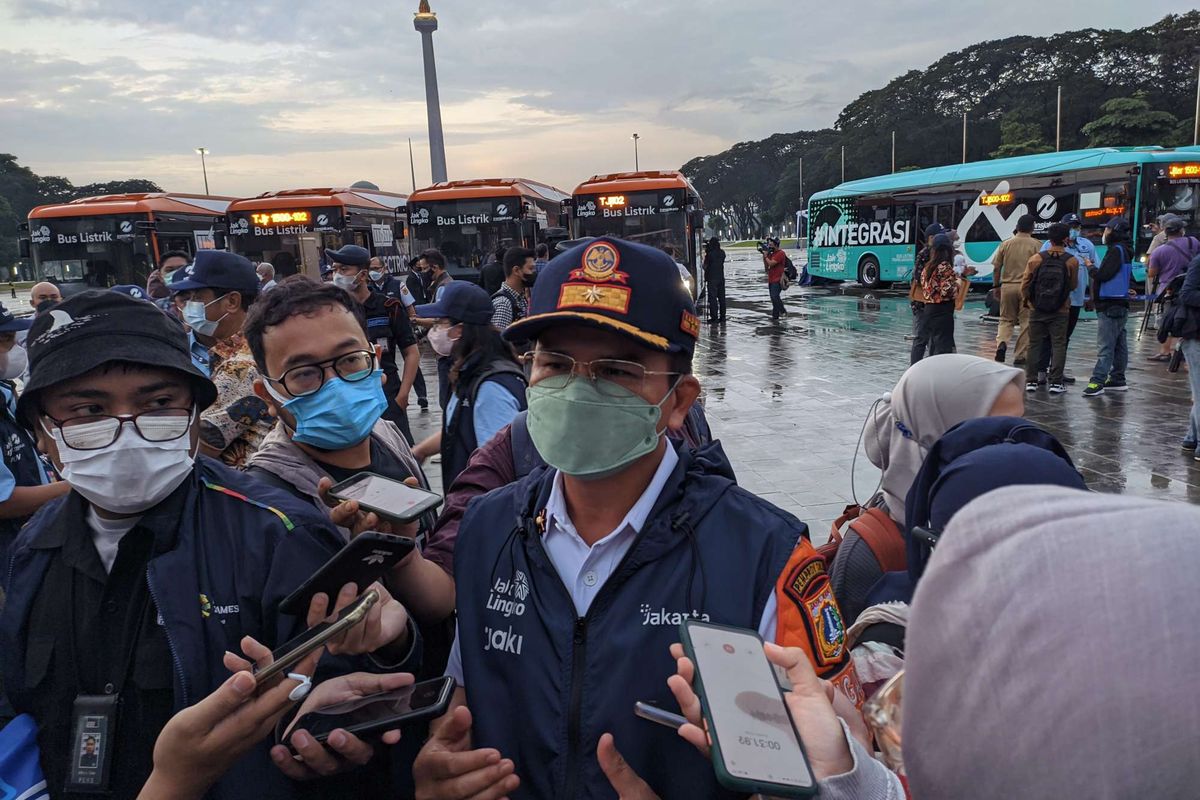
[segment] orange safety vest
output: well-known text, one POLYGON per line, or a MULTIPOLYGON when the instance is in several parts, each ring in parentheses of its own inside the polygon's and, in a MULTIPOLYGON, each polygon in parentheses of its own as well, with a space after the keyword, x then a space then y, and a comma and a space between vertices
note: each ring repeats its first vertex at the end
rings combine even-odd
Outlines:
POLYGON ((807 538, 800 538, 776 585, 776 597, 778 608, 777 644, 787 647, 799 647, 805 651, 818 676, 833 683, 861 710, 864 694, 846 643, 846 631, 843 617, 836 601, 824 559, 807 538))

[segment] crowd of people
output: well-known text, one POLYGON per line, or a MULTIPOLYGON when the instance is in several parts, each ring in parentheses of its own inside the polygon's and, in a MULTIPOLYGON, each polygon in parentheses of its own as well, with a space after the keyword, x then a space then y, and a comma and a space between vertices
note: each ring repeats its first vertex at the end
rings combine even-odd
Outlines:
MULTIPOLYGON (((702 326, 673 257, 658 249, 604 236, 574 245, 553 258, 515 246, 495 255, 488 288, 448 276, 442 252, 424 251, 397 277, 354 244, 328 251, 328 280, 286 276, 230 252, 166 253, 149 286, 86 291, 68 298, 35 286, 32 320, 0 310, 1 499, 0 780, 20 797, 159 799, 401 797, 430 799, 740 797, 718 778, 706 697, 678 630, 689 619, 735 627, 761 636, 820 795, 829 798, 1188 797, 1200 780, 1193 752, 1199 716, 1178 687, 1200 646, 1185 630, 1200 607, 1191 586, 1200 513, 1187 505, 1091 494, 1062 444, 1022 415, 1042 370, 1058 390, 1080 287, 1096 259, 1066 218, 1037 243, 1025 219, 997 256, 997 284, 1006 321, 994 360, 954 353, 953 314, 969 271, 947 233, 931 230, 918 267, 914 364, 864 414, 861 446, 881 474, 878 489, 836 522, 827 543, 814 542, 805 523, 744 488, 706 421, 693 359, 702 326), (367 736, 340 727, 319 737, 299 722, 316 709, 356 709, 374 696, 442 675, 454 679, 448 710, 438 718, 367 736), (410 538, 418 545, 369 587, 350 583, 287 613, 285 599, 368 531, 410 538), (427 491, 430 460, 440 460, 443 509, 404 521, 333 495, 332 487, 364 471, 427 491), (255 679, 285 644, 350 607, 370 588, 376 600, 354 625, 269 682, 255 679), (428 407, 420 348, 436 354, 441 422, 436 435, 414 442, 407 415, 428 407), (1015 322, 1028 342, 1023 370, 1001 363, 1015 322), (637 702, 680 714, 677 730, 634 716, 637 702)), ((1114 226, 1108 254, 1091 276, 1108 322, 1091 388, 1124 386, 1126 292, 1108 291, 1127 263, 1114 226)), ((1151 268, 1174 286, 1169 331, 1200 365, 1200 259, 1157 258, 1151 268)), ((717 241, 706 247, 711 323, 724 320, 723 253, 717 241)), ((1200 247, 1167 224, 1164 248, 1200 247)), ((1200 430, 1200 372, 1186 448, 1200 430)), ((768 278, 787 263, 764 251, 768 278)))

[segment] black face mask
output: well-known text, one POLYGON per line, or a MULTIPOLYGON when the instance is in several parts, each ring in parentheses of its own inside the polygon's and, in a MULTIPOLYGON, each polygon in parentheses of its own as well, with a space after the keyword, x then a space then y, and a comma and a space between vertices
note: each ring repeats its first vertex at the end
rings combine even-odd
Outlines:
POLYGON ((534 286, 537 277, 537 273, 535 271, 534 273, 527 275, 522 276, 522 283, 526 288, 530 288, 534 286))

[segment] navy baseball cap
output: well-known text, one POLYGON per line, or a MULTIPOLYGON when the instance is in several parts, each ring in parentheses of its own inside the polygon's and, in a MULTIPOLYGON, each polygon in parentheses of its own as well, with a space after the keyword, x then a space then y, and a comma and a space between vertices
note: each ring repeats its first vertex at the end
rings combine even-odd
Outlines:
POLYGON ((141 287, 131 284, 124 285, 115 285, 110 287, 110 291, 117 292, 139 300, 144 300, 148 301, 151 299, 141 287))
POLYGON ((434 303, 415 306, 415 312, 418 317, 426 319, 445 318, 457 323, 462 322, 472 324, 486 324, 490 323, 494 310, 490 297, 486 291, 478 285, 462 280, 455 280, 446 285, 442 292, 441 299, 434 303))
POLYGON ((669 255, 656 248, 612 237, 600 237, 576 246, 556 256, 542 268, 533 289, 528 316, 509 326, 503 334, 508 341, 516 342, 534 339, 546 328, 564 325, 581 325, 619 333, 646 347, 660 351, 693 353, 700 328, 691 295, 681 280, 678 267, 669 255))
POLYGON ((1171 219, 1163 223, 1163 229, 1169 232, 1179 232, 1186 229, 1186 221, 1180 217, 1176 216, 1171 219))
POLYGON ((15 316, 0 303, 0 332, 8 332, 28 330, 33 324, 33 318, 19 318, 15 316))
POLYGON ((933 223, 924 228, 924 234, 926 238, 944 233, 945 229, 938 223, 933 223))
POLYGON ((325 254, 331 262, 350 266, 367 267, 371 257, 369 252, 366 248, 356 245, 345 245, 337 250, 326 249, 325 254))
POLYGON ((120 361, 173 370, 184 374, 191 382, 197 408, 202 411, 216 401, 216 385, 193 364, 187 335, 179 323, 154 305, 114 291, 93 289, 72 296, 37 318, 30 329, 26 344, 29 361, 29 379, 18 401, 18 416, 31 424, 41 390, 81 376, 106 363, 120 361))
POLYGON ((256 296, 261 288, 254 264, 243 256, 225 251, 207 249, 198 251, 192 264, 187 265, 174 273, 168 288, 173 293, 210 288, 216 290, 237 291, 244 296, 256 296))
POLYGON ((1060 223, 1070 226, 1082 225, 1082 220, 1076 213, 1067 213, 1061 218, 1060 223))
POLYGON ((953 241, 949 235, 945 233, 940 233, 933 237, 932 243, 933 247, 944 247, 953 248, 953 241))
POLYGON ((1122 217, 1114 217, 1108 221, 1104 227, 1109 230, 1120 233, 1121 232, 1127 232, 1129 229, 1129 223, 1122 217))

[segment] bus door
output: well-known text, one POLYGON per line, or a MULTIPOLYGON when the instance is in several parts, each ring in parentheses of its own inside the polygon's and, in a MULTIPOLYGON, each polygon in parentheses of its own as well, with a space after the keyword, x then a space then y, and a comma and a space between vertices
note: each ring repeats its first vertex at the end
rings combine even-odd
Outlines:
POLYGON ((322 280, 320 271, 321 259, 321 235, 314 233, 306 233, 298 235, 298 243, 300 266, 300 273, 318 281, 322 280))
POLYGON ((936 222, 947 230, 953 227, 954 211, 952 202, 932 204, 922 204, 917 206, 917 224, 915 234, 915 242, 919 250, 925 243, 924 231, 927 227, 936 222))

